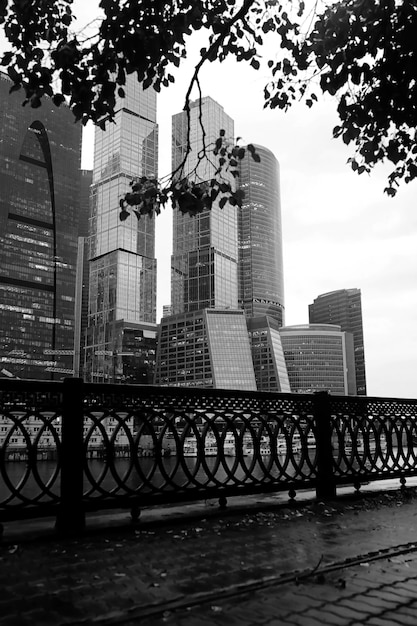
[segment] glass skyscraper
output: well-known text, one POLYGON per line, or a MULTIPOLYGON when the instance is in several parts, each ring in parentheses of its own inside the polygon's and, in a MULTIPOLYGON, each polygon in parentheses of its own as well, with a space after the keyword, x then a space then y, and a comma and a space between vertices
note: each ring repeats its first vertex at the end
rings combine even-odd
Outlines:
POLYGON ((156 385, 206 387, 229 389, 256 390, 256 382, 252 362, 250 345, 244 312, 240 310, 205 309, 166 317, 161 320, 155 378, 156 385))
POLYGON ((366 395, 366 382, 363 329, 361 299, 361 292, 358 288, 337 290, 319 295, 309 307, 309 319, 310 323, 328 324, 335 324, 340 325, 342 330, 353 334, 354 342, 355 368, 356 372, 356 395, 366 395))
MULTIPOLYGON (((187 386, 256 390, 256 385, 244 312, 238 309, 238 275, 237 208, 227 204, 222 210, 217 199, 213 204, 212 208, 194 216, 185 215, 175 208, 173 218, 173 245, 171 283, 171 315, 162 319, 159 336, 155 383, 162 385, 187 386)), ((175 173, 184 158, 189 140, 191 149, 183 168, 176 174, 180 177, 188 177, 196 183, 209 181, 216 176, 217 162, 213 154, 213 146, 222 129, 226 139, 233 141, 234 133, 234 122, 219 104, 208 96, 191 103, 189 121, 186 111, 174 115, 172 122, 172 168, 175 173), (205 145, 208 158, 200 158, 205 145)))
POLYGON ((253 318, 247 318, 247 323, 251 347, 254 371, 258 390, 262 391, 285 392, 290 393, 291 389, 279 330, 280 326, 276 320, 269 316, 260 316, 253 318))
POLYGON ((75 124, 73 115, 67 106, 56 107, 46 98, 38 109, 22 106, 22 96, 20 92, 8 94, 12 84, 6 75, 0 73, 0 308, 1 315, 0 334, 0 370, 7 376, 43 379, 60 378, 73 374, 75 281, 79 218, 81 139, 81 124, 75 124))
MULTIPOLYGON (((283 324, 284 314, 281 219, 278 161, 270 151, 260 146, 255 146, 261 161, 257 164, 249 154, 241 161, 238 185, 245 193, 242 209, 228 205, 221 209, 216 201, 212 208, 193 217, 174 210, 172 270, 172 316, 162 319, 159 339, 156 378, 156 384, 206 386, 219 388, 254 389, 289 392, 290 388, 278 328, 283 324)), ((226 138, 233 141, 234 123, 218 103, 208 97, 191 103, 189 121, 186 110, 174 116, 172 136, 173 170, 178 168, 186 152, 188 137, 191 148, 182 174, 197 182, 205 182, 215 177, 217 164, 212 152, 214 143, 223 129, 226 138), (200 160, 204 144, 209 158, 200 160)))
MULTIPOLYGON (((209 308, 237 308, 237 208, 227 204, 224 209, 220 209, 218 201, 214 201, 212 209, 193 216, 182 214, 177 208, 173 213, 173 251, 171 263, 171 302, 173 314, 209 308)), ((182 176, 189 176, 196 182, 204 182, 214 178, 217 166, 212 153, 214 143, 223 128, 226 138, 234 140, 234 122, 224 111, 223 107, 209 97, 190 103, 190 130, 189 134, 191 151, 187 158, 182 176), (203 132, 201 126, 201 119, 204 126, 205 134, 204 140, 209 158, 198 163, 200 151, 203 147, 203 132)), ((188 131, 186 110, 172 117, 172 167, 174 171, 178 168, 186 152, 188 131)))
POLYGON ((143 375, 138 381, 124 371, 126 366, 131 373, 133 369, 127 364, 135 352, 140 359, 142 352, 141 345, 156 337, 156 272, 154 219, 147 216, 141 216, 139 220, 133 215, 123 222, 119 218, 119 201, 130 188, 130 182, 140 176, 157 177, 158 129, 156 122, 156 92, 152 89, 144 90, 133 75, 127 78, 126 97, 117 99, 114 123, 107 122, 105 130, 96 129, 95 138, 93 180, 91 196, 89 306, 86 353, 86 375, 91 381, 148 382, 143 375), (136 348, 132 348, 132 331, 138 342, 136 348), (127 340, 129 350, 124 346, 127 340))
POLYGON ((354 395, 356 387, 353 342, 353 337, 351 333, 342 332, 340 326, 327 324, 300 325, 280 328, 281 341, 284 354, 292 393, 311 393, 326 390, 335 395, 354 395))
POLYGON ((255 144, 256 153, 260 156, 260 162, 255 161, 248 151, 240 164, 240 180, 239 185, 246 195, 238 214, 239 264, 239 305, 250 318, 266 315, 277 321, 279 326, 284 325, 284 299, 281 214, 279 175, 279 163, 270 150, 255 144))

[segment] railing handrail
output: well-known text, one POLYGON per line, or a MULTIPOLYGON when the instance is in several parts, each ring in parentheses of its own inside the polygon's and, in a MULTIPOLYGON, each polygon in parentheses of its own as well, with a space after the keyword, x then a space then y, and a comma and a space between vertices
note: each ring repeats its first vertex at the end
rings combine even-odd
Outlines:
POLYGON ((314 488, 320 500, 336 496, 336 486, 354 482, 358 489, 363 481, 397 476, 404 482, 407 476, 417 475, 417 459, 414 453, 414 435, 417 443, 417 399, 336 396, 323 392, 315 394, 283 394, 264 392, 92 383, 86 383, 79 379, 67 379, 62 382, 50 381, 1 379, 0 384, 0 412, 10 423, 5 436, 0 439, 0 483, 2 477, 8 496, 0 504, 0 517, 9 518, 43 514, 52 510, 57 516, 57 527, 64 531, 82 530, 86 510, 123 506, 138 507, 149 504, 217 497, 224 503, 224 498, 238 494, 288 489, 292 498, 299 488, 314 488), (55 470, 45 486, 39 473, 39 455, 46 454, 45 438, 56 452, 55 470), (26 474, 17 487, 8 474, 11 460, 19 454, 26 459, 26 474), (25 496, 24 486, 30 478, 38 485, 40 494, 35 498, 25 496), (89 467, 98 458, 103 467, 103 476, 94 476, 89 467), (187 462, 189 440, 196 439, 193 462, 187 462), (126 473, 119 475, 118 454, 128 461, 126 473), (215 442, 210 449, 203 438, 208 432, 215 442), (165 460, 165 454, 174 451, 175 459, 165 460), (22 439, 22 445, 13 447, 12 439, 22 439), (150 458, 148 471, 144 469, 146 455, 150 458), (37 432, 29 421, 38 420, 37 432), (132 486, 129 482, 134 474, 137 482, 132 486), (313 441, 314 452, 308 449, 313 441), (252 443, 252 455, 247 451, 252 443))

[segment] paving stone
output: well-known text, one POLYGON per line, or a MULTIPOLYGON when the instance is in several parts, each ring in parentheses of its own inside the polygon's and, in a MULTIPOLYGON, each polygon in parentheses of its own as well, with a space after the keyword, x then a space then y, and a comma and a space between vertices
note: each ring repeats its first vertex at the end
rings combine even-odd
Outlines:
POLYGON ((389 612, 384 615, 384 619, 388 620, 395 626, 416 626, 417 620, 417 616, 415 612, 412 616, 405 613, 402 607, 398 611, 394 612, 389 612))
MULTIPOLYGON (((86 536, 75 541, 33 541, 11 553, 0 543, 0 586, 3 581, 0 605, 0 626, 64 625, 65 621, 123 614, 123 623, 129 618, 128 608, 138 609, 154 604, 158 606, 195 597, 196 592, 213 593, 213 601, 189 611, 184 608, 147 621, 154 626, 162 624, 193 626, 200 620, 202 626, 234 624, 321 626, 346 623, 371 624, 370 620, 379 619, 387 626, 387 617, 410 619, 410 601, 417 596, 417 580, 411 577, 417 567, 417 552, 412 552, 393 559, 369 560, 367 568, 357 565, 326 574, 322 585, 308 577, 299 584, 282 584, 278 576, 294 571, 313 570, 322 558, 321 566, 333 560, 340 560, 414 540, 417 536, 417 525, 409 521, 417 519, 417 500, 399 507, 359 511, 357 515, 347 509, 328 518, 312 514, 296 517, 288 510, 288 520, 269 514, 226 517, 191 523, 184 519, 175 526, 152 529, 149 525, 135 533, 132 529, 86 536), (244 592, 247 583, 277 576, 277 582, 257 591, 244 592), (222 589, 242 584, 242 593, 223 600, 222 589), (218 607, 217 611, 210 611, 210 605, 218 607)), ((148 623, 140 619, 141 626, 148 623)))
POLYGON ((320 621, 324 624, 330 624, 333 626, 347 626, 351 621, 351 616, 345 616, 342 614, 336 614, 328 609, 328 607, 325 607, 319 610, 317 609, 312 609, 300 615, 301 618, 302 616, 307 624, 309 619, 314 619, 320 621))

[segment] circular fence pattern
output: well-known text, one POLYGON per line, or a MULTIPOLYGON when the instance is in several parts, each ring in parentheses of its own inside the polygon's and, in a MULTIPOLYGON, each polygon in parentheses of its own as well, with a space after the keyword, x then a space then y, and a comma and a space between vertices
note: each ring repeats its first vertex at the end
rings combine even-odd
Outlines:
POLYGON ((233 495, 287 490, 292 498, 298 489, 315 488, 323 479, 337 486, 352 482, 357 488, 365 481, 396 477, 404 486, 407 476, 417 476, 417 401, 359 397, 332 396, 325 394, 284 394, 89 384, 74 381, 65 389, 65 383, 43 383, 39 381, 5 381, 0 388, 0 514, 27 509, 35 510, 62 505, 61 479, 65 461, 66 475, 70 480, 74 462, 80 470, 79 500, 85 510, 121 506, 138 507, 157 503, 228 497, 233 495), (62 429, 64 419, 70 434, 63 448, 62 429))

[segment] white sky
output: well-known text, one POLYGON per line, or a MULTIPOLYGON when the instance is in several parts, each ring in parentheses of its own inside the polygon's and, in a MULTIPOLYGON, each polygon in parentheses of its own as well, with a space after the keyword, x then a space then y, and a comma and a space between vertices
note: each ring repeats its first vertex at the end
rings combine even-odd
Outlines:
MULTIPOLYGON (((263 88, 268 75, 242 64, 227 62, 223 64, 212 64, 203 72, 201 80, 203 95, 209 95, 220 103, 235 122, 235 133, 245 142, 259 143, 273 151, 280 163, 286 321, 287 325, 308 323, 308 305, 320 294, 333 290, 356 287, 361 289, 368 395, 417 398, 417 327, 415 317, 417 306, 417 211, 416 200, 417 182, 402 186, 394 200, 383 194, 388 168, 381 167, 370 176, 354 174, 346 162, 352 151, 339 140, 332 139, 331 129, 337 124, 336 101, 321 102, 309 110, 302 102, 289 112, 263 110, 263 88)), ((171 116, 183 109, 185 92, 199 48, 204 45, 199 36, 192 48, 187 64, 175 73, 177 81, 158 96, 160 175, 166 174, 170 167, 171 133, 171 116)), ((171 210, 167 209, 157 220, 158 294, 158 318, 164 305, 170 303, 171 210)), ((92 133, 90 129, 85 132, 83 167, 92 167, 92 133)), ((95 0, 88 0, 88 14, 94 16, 95 0)), ((86 3, 76 0, 75 7, 80 6, 86 11, 86 3)))

